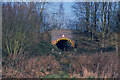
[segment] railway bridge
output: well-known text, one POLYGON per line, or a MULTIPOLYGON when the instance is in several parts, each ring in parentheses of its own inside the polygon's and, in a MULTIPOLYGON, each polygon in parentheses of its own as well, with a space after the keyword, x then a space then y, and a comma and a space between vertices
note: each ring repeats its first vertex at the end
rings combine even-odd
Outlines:
POLYGON ((51 43, 52 45, 56 45, 59 49, 66 50, 72 48, 74 48, 75 44, 75 41, 73 37, 73 33, 72 30, 64 29, 59 29, 57 30, 51 30, 51 43))

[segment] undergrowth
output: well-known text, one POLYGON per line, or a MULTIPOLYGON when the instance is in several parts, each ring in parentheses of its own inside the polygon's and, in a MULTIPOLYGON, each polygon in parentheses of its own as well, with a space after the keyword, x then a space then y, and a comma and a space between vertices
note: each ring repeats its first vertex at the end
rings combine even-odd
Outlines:
POLYGON ((118 66, 117 60, 118 58, 116 54, 114 53, 106 53, 102 54, 96 54, 88 55, 82 54, 84 55, 78 54, 73 54, 71 55, 69 54, 65 56, 61 56, 59 59, 59 61, 55 58, 57 57, 51 54, 47 55, 36 56, 28 58, 18 55, 20 56, 14 56, 4 57, 2 63, 2 77, 5 78, 40 78, 116 78, 120 75, 118 75, 118 70, 117 66, 118 66))

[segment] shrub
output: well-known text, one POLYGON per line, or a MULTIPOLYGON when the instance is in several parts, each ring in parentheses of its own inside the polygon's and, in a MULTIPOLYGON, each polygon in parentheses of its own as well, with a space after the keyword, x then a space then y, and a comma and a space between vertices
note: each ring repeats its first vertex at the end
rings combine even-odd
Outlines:
POLYGON ((24 52, 24 50, 26 46, 25 44, 27 43, 27 39, 25 34, 21 32, 15 32, 17 33, 4 34, 3 39, 3 44, 2 45, 3 49, 2 47, 3 55, 3 56, 14 55, 18 55, 24 52))
POLYGON ((53 49, 58 50, 58 49, 54 47, 54 46, 47 42, 43 42, 43 41, 39 43, 35 43, 31 46, 30 51, 30 55, 34 55, 38 56, 44 54, 50 54, 52 50, 53 49))

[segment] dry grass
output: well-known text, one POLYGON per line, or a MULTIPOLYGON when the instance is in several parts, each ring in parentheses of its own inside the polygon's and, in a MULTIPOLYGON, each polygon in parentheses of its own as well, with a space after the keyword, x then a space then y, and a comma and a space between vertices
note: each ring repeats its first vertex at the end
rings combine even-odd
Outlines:
POLYGON ((118 56, 116 54, 112 53, 105 53, 103 54, 95 54, 88 56, 82 55, 84 56, 76 56, 73 61, 70 61, 73 63, 70 63, 74 66, 71 68, 75 71, 74 72, 78 73, 81 72, 83 73, 83 77, 86 77, 84 76, 90 74, 90 75, 94 74, 95 77, 102 77, 100 78, 108 77, 106 78, 117 77, 118 75, 118 69, 119 71, 118 66, 118 56))
POLYGON ((78 78, 86 78, 90 77, 97 78, 117 78, 119 76, 118 73, 118 56, 114 53, 105 53, 103 54, 82 55, 73 55, 66 57, 61 57, 61 58, 58 62, 54 55, 48 55, 50 56, 45 55, 37 57, 32 57, 28 59, 18 57, 14 57, 7 58, 7 61, 4 57, 3 60, 7 62, 3 65, 2 70, 3 74, 1 75, 5 78, 13 77, 14 78, 38 78, 43 77, 50 74, 57 74, 61 72, 61 71, 64 72, 62 69, 65 67, 68 66, 68 69, 66 73, 71 76, 71 78, 76 76, 78 78), (59 65, 61 64, 60 63, 62 63, 67 66, 59 65), (13 59, 11 61, 10 58, 12 58, 13 59), (69 63, 69 67, 68 65, 69 63))
POLYGON ((43 55, 45 56, 38 57, 34 57, 27 60, 26 59, 22 59, 20 62, 20 59, 18 63, 17 61, 15 62, 11 61, 3 66, 3 77, 12 77, 17 78, 15 77, 19 78, 20 77, 27 78, 25 77, 30 78, 38 78, 42 76, 49 75, 47 74, 52 74, 59 70, 60 68, 60 64, 56 61, 54 57, 50 55, 49 56, 43 55), (15 65, 10 65, 11 63, 15 65))

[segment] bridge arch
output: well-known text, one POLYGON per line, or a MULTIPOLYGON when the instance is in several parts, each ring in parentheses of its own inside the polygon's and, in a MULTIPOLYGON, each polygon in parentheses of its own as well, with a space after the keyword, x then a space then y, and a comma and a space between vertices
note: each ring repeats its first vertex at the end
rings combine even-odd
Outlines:
POLYGON ((66 38, 61 38, 57 40, 56 40, 54 44, 55 46, 59 41, 64 40, 69 41, 72 45, 73 48, 74 46, 74 44, 70 39, 66 38))

